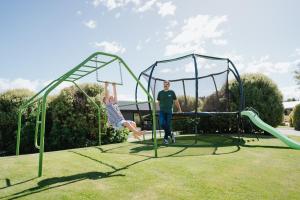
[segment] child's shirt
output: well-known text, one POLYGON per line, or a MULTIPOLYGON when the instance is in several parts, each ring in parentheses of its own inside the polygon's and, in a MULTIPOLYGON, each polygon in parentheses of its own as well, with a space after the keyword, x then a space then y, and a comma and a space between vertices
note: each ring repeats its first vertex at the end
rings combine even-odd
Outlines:
POLYGON ((108 120, 111 125, 115 127, 116 127, 119 122, 123 120, 125 120, 117 104, 115 103, 107 103, 106 106, 106 108, 108 116, 108 120))

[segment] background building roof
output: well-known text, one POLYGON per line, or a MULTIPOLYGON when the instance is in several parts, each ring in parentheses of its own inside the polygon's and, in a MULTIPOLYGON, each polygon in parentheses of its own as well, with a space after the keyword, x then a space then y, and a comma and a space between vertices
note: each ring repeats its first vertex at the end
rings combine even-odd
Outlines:
MULTIPOLYGON (((123 109, 123 111, 127 110, 127 111, 131 110, 129 111, 136 111, 137 109, 135 103, 134 105, 135 101, 119 101, 118 104, 120 108, 121 112, 123 109), (134 104, 132 105, 125 106, 123 105, 128 105, 126 104, 134 104)), ((140 111, 149 111, 149 108, 148 103, 142 103, 144 104, 139 104, 139 107, 140 111)))

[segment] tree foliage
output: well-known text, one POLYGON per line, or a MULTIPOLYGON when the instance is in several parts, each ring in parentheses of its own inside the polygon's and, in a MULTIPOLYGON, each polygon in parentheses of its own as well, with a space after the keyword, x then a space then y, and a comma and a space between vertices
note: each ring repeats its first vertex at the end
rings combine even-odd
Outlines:
MULTIPOLYGON (((45 151, 91 146, 97 145, 99 140, 98 133, 98 110, 86 97, 80 90, 73 86, 62 90, 57 96, 49 96, 47 104, 46 126, 45 139, 45 151)), ((0 149, 10 154, 14 154, 15 150, 16 142, 17 118, 18 110, 22 103, 34 94, 32 91, 20 90, 11 90, 4 93, 0 94, 0 149)), ((115 130, 111 128, 107 128, 106 112, 101 100, 102 96, 103 88, 96 84, 81 84, 80 87, 100 106, 101 126, 101 135, 102 143, 110 143, 121 142, 127 139, 128 133, 128 129, 119 130, 115 130)), ((34 147, 34 135, 36 115, 36 104, 24 111, 22 119, 22 127, 20 152, 25 153, 30 153, 38 151, 34 147)))

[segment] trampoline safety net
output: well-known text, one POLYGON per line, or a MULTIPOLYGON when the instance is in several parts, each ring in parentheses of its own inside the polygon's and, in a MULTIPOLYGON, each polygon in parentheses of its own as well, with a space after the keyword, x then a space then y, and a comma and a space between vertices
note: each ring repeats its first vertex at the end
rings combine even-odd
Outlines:
MULTIPOLYGON (((176 119, 176 116, 182 116, 186 119, 195 119, 207 116, 211 117, 217 115, 233 115, 236 117, 244 107, 244 100, 243 89, 239 74, 233 63, 227 58, 222 58, 193 54, 167 60, 157 61, 145 70, 141 72, 139 79, 143 79, 147 82, 148 90, 156 100, 159 91, 163 90, 163 82, 166 80, 170 81, 170 89, 175 92, 181 106, 183 113, 177 113, 177 109, 174 105, 173 112, 174 110, 173 119, 176 119), (235 80, 237 81, 239 85, 239 94, 240 100, 238 108, 232 108, 229 87, 229 82, 235 80)), ((140 95, 140 91, 136 88, 136 102, 138 102, 138 98, 140 95)), ((144 116, 140 115, 141 119, 148 120, 144 116)), ((150 103, 148 106, 150 112, 152 110, 150 103)), ((140 110, 139 104, 136 109, 140 110)), ((159 106, 157 109, 159 113, 159 106)))

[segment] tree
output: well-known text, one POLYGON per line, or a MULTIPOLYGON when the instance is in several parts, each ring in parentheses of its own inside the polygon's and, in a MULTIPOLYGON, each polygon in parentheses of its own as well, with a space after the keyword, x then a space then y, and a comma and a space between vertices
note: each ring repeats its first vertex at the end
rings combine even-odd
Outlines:
POLYGON ((294 77, 297 82, 298 85, 300 85, 300 69, 298 70, 297 70, 293 73, 295 73, 294 77))
MULTIPOLYGON (((275 83, 271 79, 265 75, 258 73, 254 73, 250 74, 246 74, 241 77, 244 89, 245 101, 245 107, 252 107, 258 111, 262 120, 271 125, 276 127, 282 122, 283 116, 283 106, 282 104, 283 98, 282 94, 275 83)), ((230 95, 232 101, 231 105, 234 109, 232 110, 237 110, 239 103, 239 85, 236 80, 229 84, 230 95)))

